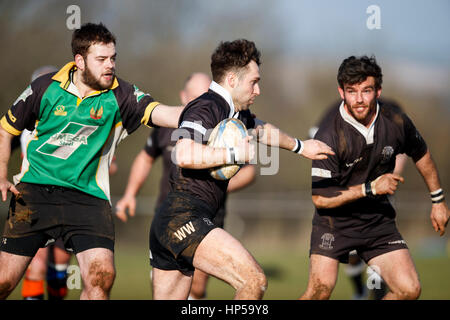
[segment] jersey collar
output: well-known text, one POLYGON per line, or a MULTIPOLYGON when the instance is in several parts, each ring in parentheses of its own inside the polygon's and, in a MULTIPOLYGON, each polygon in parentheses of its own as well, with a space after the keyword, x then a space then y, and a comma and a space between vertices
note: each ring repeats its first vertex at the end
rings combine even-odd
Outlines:
POLYGON ((350 115, 348 113, 345 109, 344 105, 344 101, 343 100, 339 108, 340 114, 343 119, 357 130, 365 137, 367 145, 368 144, 372 144, 374 141, 374 129, 376 121, 378 117, 379 109, 379 105, 377 100, 376 114, 373 121, 372 122, 368 128, 359 122, 350 115))
POLYGON ((223 87, 214 81, 212 81, 210 85, 209 89, 220 95, 228 104, 230 108, 229 118, 237 117, 239 114, 239 112, 235 112, 235 108, 234 105, 233 100, 230 93, 223 87))
MULTIPOLYGON (((71 83, 71 79, 70 74, 72 70, 76 70, 76 65, 74 61, 72 61, 68 63, 57 72, 52 78, 54 80, 60 82, 60 87, 66 90, 68 89, 71 83)), ((107 91, 107 90, 111 89, 111 90, 116 88, 120 85, 119 84, 116 76, 111 87, 107 89, 102 91, 103 92, 107 91)))

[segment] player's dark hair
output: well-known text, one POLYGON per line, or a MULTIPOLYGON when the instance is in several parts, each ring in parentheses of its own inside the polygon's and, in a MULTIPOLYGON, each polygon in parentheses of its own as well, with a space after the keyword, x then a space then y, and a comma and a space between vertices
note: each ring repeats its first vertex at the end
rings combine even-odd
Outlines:
POLYGON ((375 79, 375 88, 380 90, 382 83, 382 71, 379 65, 378 65, 374 56, 369 57, 365 56, 358 57, 350 56, 343 61, 339 68, 338 72, 337 79, 339 86, 343 89, 345 84, 354 85, 362 82, 366 80, 368 76, 373 76, 375 79))
POLYGON ((107 44, 112 43, 116 44, 116 39, 114 35, 101 23, 97 24, 91 23, 87 23, 82 25, 80 29, 76 29, 73 33, 71 43, 73 56, 81 54, 85 59, 90 46, 97 43, 102 43, 107 44))
POLYGON ((260 58, 260 53, 256 47, 254 42, 243 39, 239 39, 231 42, 221 42, 212 55, 211 60, 211 69, 213 80, 220 83, 227 71, 234 70, 238 71, 247 66, 253 59, 259 67, 261 63, 260 58))

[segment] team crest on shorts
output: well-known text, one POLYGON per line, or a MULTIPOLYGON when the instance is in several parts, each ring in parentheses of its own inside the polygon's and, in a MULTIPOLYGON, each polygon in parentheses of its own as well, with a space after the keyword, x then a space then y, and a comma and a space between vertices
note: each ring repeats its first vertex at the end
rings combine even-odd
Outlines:
POLYGON ((382 154, 381 163, 387 163, 391 158, 394 153, 394 150, 392 146, 385 146, 382 151, 382 154))
POLYGON ((333 249, 332 243, 335 239, 333 235, 334 234, 329 233, 325 233, 321 236, 322 242, 319 246, 320 248, 325 250, 329 250, 333 249))

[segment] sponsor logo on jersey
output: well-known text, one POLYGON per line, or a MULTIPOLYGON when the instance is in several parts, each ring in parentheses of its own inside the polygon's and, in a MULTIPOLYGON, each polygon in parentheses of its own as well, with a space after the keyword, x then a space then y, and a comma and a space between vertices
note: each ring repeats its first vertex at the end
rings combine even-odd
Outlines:
POLYGON ((187 236, 196 231, 191 221, 190 222, 186 224, 177 230, 174 234, 179 240, 182 240, 186 238, 187 236))
POLYGON ((325 233, 321 236, 322 242, 319 246, 320 248, 325 250, 329 250, 333 249, 332 243, 335 239, 333 235, 334 234, 329 233, 325 233))
POLYGON ((30 96, 33 92, 33 91, 30 84, 16 100, 13 104, 14 105, 15 105, 21 100, 25 102, 26 98, 30 96))
POLYGON ((76 143, 81 143, 79 144, 87 145, 87 137, 84 135, 76 135, 68 133, 58 133, 56 134, 55 134, 50 138, 48 142, 55 145, 64 146, 73 146, 75 142, 76 143))
POLYGON ((54 115, 57 116, 66 116, 67 114, 67 112, 65 110, 65 106, 61 105, 58 105, 55 109, 54 115))
POLYGON ((90 117, 95 120, 97 120, 101 119, 101 118, 103 114, 103 108, 101 105, 100 109, 96 110, 94 110, 93 106, 90 111, 90 117))
POLYGON ((351 167, 355 165, 356 163, 360 162, 363 158, 364 157, 359 157, 361 158, 358 158, 351 163, 346 163, 346 165, 345 163, 346 167, 351 167))

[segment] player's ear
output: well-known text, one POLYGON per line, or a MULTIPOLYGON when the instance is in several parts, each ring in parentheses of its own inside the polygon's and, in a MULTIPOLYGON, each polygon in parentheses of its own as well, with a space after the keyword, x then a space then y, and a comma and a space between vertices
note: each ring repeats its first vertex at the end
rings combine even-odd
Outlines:
POLYGON ((344 99, 345 101, 344 91, 339 85, 338 87, 338 91, 343 101, 344 99))
POLYGON ((382 90, 381 86, 380 89, 379 87, 376 91, 377 94, 376 98, 378 99, 380 97, 382 90))
POLYGON ((76 54, 74 58, 75 62, 76 65, 78 69, 83 71, 85 68, 85 62, 83 56, 79 54, 76 54))
POLYGON ((226 78, 227 83, 230 87, 234 89, 237 84, 237 76, 233 71, 232 73, 231 71, 227 73, 226 78))

